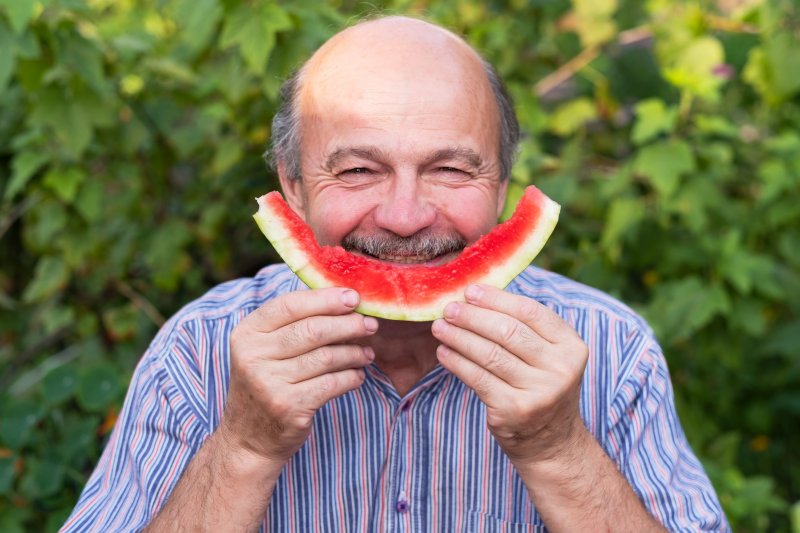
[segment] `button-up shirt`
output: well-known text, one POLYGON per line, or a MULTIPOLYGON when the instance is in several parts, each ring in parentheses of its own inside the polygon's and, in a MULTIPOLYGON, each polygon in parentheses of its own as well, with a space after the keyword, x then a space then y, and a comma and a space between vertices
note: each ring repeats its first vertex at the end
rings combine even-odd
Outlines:
MULTIPOLYGON (((374 364, 367 367, 363 385, 327 403, 316 413, 309 438, 283 469, 265 513, 262 532, 514 532, 545 531, 545 527, 520 477, 487 429, 486 408, 473 391, 443 367, 437 366, 401 398, 387 377, 374 364)), ((191 459, 221 421, 229 383, 230 334, 243 317, 279 294, 307 288, 284 264, 264 268, 257 276, 222 284, 177 313, 159 332, 137 367, 121 413, 99 463, 62 531, 140 531, 160 511, 191 459)), ((581 335, 590 353, 582 383, 580 408, 584 423, 651 513, 671 531, 725 531, 729 529, 712 486, 686 440, 675 411, 672 389, 664 357, 648 325, 627 307, 603 293, 542 269, 529 267, 507 287, 510 292, 533 298, 554 310, 581 335)))

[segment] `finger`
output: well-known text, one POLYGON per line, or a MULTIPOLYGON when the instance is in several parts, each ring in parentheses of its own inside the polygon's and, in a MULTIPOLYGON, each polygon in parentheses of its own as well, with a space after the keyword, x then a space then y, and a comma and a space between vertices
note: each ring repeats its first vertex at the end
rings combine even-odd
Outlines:
POLYGON ((481 284, 474 284, 467 287, 465 294, 466 301, 474 305, 495 310, 513 316, 528 326, 544 339, 552 343, 557 343, 564 339, 577 336, 577 334, 562 318, 542 304, 531 298, 512 294, 493 287, 481 284))
POLYGON ((315 377, 297 384, 293 389, 300 406, 316 411, 331 400, 359 387, 365 379, 365 371, 361 369, 349 369, 340 371, 328 373, 315 377))
POLYGON ((347 342, 368 336, 377 331, 378 323, 374 317, 366 316, 354 313, 342 316, 314 316, 291 323, 270 334, 265 343, 270 347, 266 357, 273 359, 286 359, 298 356, 327 345, 347 342))
POLYGON ((298 291, 287 293, 269 301, 251 313, 245 320, 257 331, 270 332, 304 318, 321 315, 341 315, 352 312, 359 302, 359 296, 357 292, 347 288, 329 288, 317 290, 298 291))
POLYGON ((506 395, 509 385, 487 370, 478 365, 456 351, 441 344, 437 349, 436 353, 439 363, 473 390, 486 405, 497 405, 506 395))
POLYGON ((275 372, 287 377, 289 383, 295 384, 328 373, 349 369, 358 369, 370 364, 374 359, 374 351, 369 347, 352 344, 342 344, 338 345, 327 345, 291 359, 277 362, 275 372))
POLYGON ((544 339, 528 326, 512 316, 493 310, 461 302, 452 302, 444 309, 444 318, 449 323, 474 333, 490 342, 500 346, 529 365, 540 366, 542 362, 539 356, 551 343, 544 339))
POLYGON ((528 382, 528 374, 531 368, 520 359, 497 343, 468 330, 449 323, 445 320, 439 319, 432 324, 432 333, 439 341, 488 371, 503 381, 514 387, 521 388, 528 382))

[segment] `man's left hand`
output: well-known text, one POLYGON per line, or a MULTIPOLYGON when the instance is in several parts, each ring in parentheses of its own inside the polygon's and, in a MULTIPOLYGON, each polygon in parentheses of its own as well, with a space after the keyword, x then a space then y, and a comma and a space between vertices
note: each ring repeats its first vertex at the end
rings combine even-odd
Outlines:
POLYGON ((546 462, 576 453, 588 434, 580 417, 579 408, 580 385, 588 356, 588 348, 575 331, 550 309, 532 299, 512 294, 484 285, 471 285, 465 292, 466 302, 451 302, 445 309, 445 317, 434 322, 432 326, 433 335, 443 344, 436 349, 439 362, 474 390, 487 407, 487 421, 489 429, 511 461, 519 466, 546 462))

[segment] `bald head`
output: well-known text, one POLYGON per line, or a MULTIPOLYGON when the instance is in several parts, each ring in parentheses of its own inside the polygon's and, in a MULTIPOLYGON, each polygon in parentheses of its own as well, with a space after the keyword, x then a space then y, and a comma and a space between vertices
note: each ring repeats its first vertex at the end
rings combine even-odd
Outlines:
MULTIPOLYGON (((405 17, 387 17, 360 23, 344 30, 328 40, 282 88, 282 106, 273 122, 272 143, 272 163, 293 180, 301 177, 300 151, 303 125, 313 124, 314 118, 324 113, 344 112, 357 105, 372 104, 376 110, 387 113, 400 112, 408 114, 443 113, 442 109, 475 109, 486 119, 485 129, 497 138, 497 156, 501 177, 508 178, 519 135, 518 126, 511 102, 494 70, 463 40, 448 30, 421 20, 405 17)), ((443 121, 453 117, 442 116, 443 121)))

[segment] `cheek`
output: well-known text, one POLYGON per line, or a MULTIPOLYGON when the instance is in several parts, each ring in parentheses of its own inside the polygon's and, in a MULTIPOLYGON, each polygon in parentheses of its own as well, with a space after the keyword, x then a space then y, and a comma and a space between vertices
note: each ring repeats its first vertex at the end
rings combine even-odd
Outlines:
POLYGON ((496 201, 490 201, 487 194, 477 191, 455 196, 441 208, 440 212, 445 214, 453 228, 471 244, 490 231, 497 224, 496 201))
POLYGON ((311 215, 308 222, 321 245, 338 245, 346 235, 356 228, 368 214, 370 209, 369 204, 351 193, 342 194, 326 194, 316 198, 308 211, 311 215))

